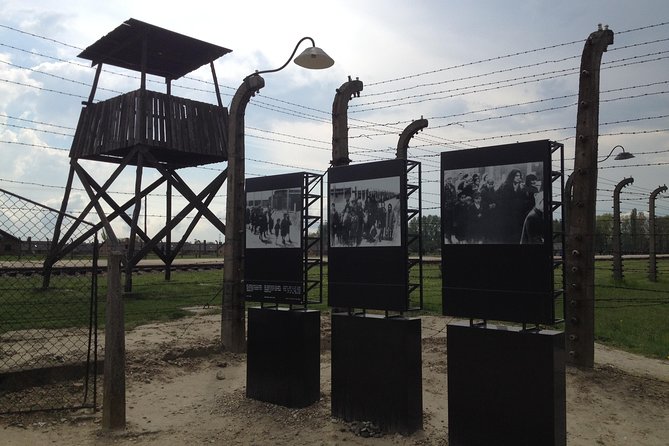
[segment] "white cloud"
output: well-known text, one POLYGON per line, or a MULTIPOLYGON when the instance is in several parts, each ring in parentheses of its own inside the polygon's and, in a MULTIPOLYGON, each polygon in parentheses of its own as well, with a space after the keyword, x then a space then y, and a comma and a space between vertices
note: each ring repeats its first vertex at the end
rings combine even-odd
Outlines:
MULTIPOLYGON (((666 81, 667 63, 661 54, 646 57, 644 63, 632 57, 665 50, 666 42, 648 43, 668 37, 667 25, 632 31, 659 23, 669 12, 669 3, 662 1, 633 2, 610 0, 517 3, 513 8, 494 0, 444 2, 431 0, 417 2, 387 1, 258 1, 251 4, 194 0, 176 10, 155 1, 94 2, 79 0, 58 3, 36 0, 4 1, 0 42, 24 51, 0 45, 0 60, 28 67, 24 70, 0 63, 0 125, 0 147, 4 161, 0 173, 5 180, 64 185, 68 170, 68 152, 11 144, 11 141, 69 149, 72 130, 77 124, 82 97, 87 98, 95 71, 76 54, 131 17, 234 50, 215 63, 225 106, 245 76, 256 70, 277 68, 285 62, 300 37, 309 36, 336 61, 334 68, 311 72, 290 64, 283 72, 264 75, 266 85, 246 109, 247 155, 269 163, 249 162, 246 170, 254 175, 275 174, 298 169, 326 170, 330 162, 331 114, 335 92, 351 75, 363 81, 363 93, 349 102, 350 153, 356 163, 378 156, 393 157, 399 133, 411 120, 426 116, 431 124, 410 143, 410 155, 438 154, 441 150, 545 138, 565 140, 568 155, 573 145, 576 98, 548 99, 577 94, 577 74, 536 82, 529 76, 579 66, 584 41, 600 22, 610 24, 616 39, 603 58, 602 91, 600 123, 625 122, 601 127, 600 151, 619 143, 639 153, 667 149, 666 132, 637 133, 669 127, 667 118, 632 121, 638 118, 667 115, 666 85, 632 89, 641 84, 666 81), (497 88, 505 79, 519 78, 511 88, 497 88), (569 129, 544 133, 539 130, 564 127, 569 129), (80 82, 68 82, 36 71, 80 82), (533 105, 507 106, 537 100, 533 105), (530 130, 538 133, 516 136, 530 130), (472 88, 479 92, 462 94, 472 88), (544 109, 541 113, 521 114, 544 109)), ((215 102, 208 66, 174 83, 173 94, 191 99, 215 102)), ((132 78, 104 72, 95 98, 105 99, 140 86, 135 73, 123 72, 132 78)), ((609 169, 605 176, 637 175, 637 186, 650 189, 664 181, 655 166, 609 169)), ((439 157, 422 157, 426 190, 435 187, 439 157)), ((59 206, 62 189, 25 187, 27 192, 59 206)), ((197 191, 211 178, 207 170, 188 169, 182 173, 197 191)), ((114 166, 103 163, 86 163, 95 178, 106 178, 114 166)), ((114 187, 119 192, 132 192, 133 174, 130 169, 114 187)), ((646 164, 666 162, 667 152, 638 156, 646 164)), ((164 201, 157 196, 149 200, 150 213, 164 215, 164 201)), ((197 228, 197 238, 217 239, 216 231, 197 228)), ((150 78, 149 88, 163 92, 163 81, 150 78)), ((155 230, 162 224, 161 217, 148 217, 148 225, 155 230)), ((72 207, 82 206, 87 197, 78 191, 72 207)), ((213 205, 222 216, 225 200, 217 197, 213 205)))

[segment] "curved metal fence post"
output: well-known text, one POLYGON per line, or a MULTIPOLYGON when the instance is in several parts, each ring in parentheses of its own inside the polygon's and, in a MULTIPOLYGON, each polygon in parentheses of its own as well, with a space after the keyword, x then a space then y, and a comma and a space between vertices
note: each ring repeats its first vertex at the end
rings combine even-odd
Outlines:
POLYGON ((244 265, 243 260, 245 240, 244 212, 246 199, 245 194, 245 163, 244 120, 245 110, 250 100, 265 84, 263 78, 258 75, 251 75, 245 79, 236 92, 231 104, 229 119, 228 167, 224 259, 224 289, 222 307, 221 332, 221 340, 223 348, 235 353, 241 353, 246 350, 244 284, 244 265))
POLYGON ((663 192, 667 192, 667 186, 665 185, 655 189, 650 195, 649 204, 649 280, 653 282, 657 282, 657 267, 656 250, 655 217, 655 202, 658 195, 663 192))
POLYGON ((613 196, 613 231, 612 235, 613 273, 614 280, 619 281, 623 279, 622 253, 621 230, 620 205, 620 194, 623 187, 633 183, 634 179, 630 177, 623 180, 616 185, 613 196))

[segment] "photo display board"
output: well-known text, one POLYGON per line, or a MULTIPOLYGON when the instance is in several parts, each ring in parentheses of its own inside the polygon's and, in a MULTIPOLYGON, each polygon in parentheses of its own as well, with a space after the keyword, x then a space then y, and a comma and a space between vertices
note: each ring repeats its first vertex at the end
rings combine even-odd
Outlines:
POLYGON ((302 224, 303 220, 303 193, 304 173, 289 174, 246 179, 245 240, 245 266, 244 273, 246 288, 246 299, 252 301, 294 304, 304 304, 303 276, 302 224))
POLYGON ((545 140, 441 153, 442 290, 443 313, 450 316, 533 323, 554 323, 551 200, 551 141, 545 140))
POLYGON ((378 162, 336 167, 329 169, 328 214, 328 284, 329 306, 338 307, 405 311, 408 307, 408 285, 406 235, 406 160, 390 160, 378 162))

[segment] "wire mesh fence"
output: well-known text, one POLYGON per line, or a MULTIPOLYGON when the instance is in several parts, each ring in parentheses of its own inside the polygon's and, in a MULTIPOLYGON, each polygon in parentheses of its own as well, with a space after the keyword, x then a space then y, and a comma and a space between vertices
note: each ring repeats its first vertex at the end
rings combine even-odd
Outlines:
MULTIPOLYGON (((0 413, 5 413, 87 407, 96 407, 97 329, 97 238, 95 234, 69 252, 65 258, 59 259, 51 267, 45 268, 45 260, 52 248, 53 231, 59 223, 64 233, 75 223, 74 218, 44 206, 25 198, 0 189, 0 413)), ((89 229, 90 225, 76 225, 82 232, 89 229)), ((75 230, 70 236, 75 240, 80 234, 75 230)))

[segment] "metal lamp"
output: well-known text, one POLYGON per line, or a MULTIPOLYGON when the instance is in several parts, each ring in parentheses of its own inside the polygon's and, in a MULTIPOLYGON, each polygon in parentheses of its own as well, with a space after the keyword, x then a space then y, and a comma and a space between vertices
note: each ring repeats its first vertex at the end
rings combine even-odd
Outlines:
POLYGON ((334 60, 320 48, 315 46, 314 40, 310 37, 304 37, 299 40, 287 61, 279 68, 269 70, 257 71, 248 76, 246 78, 256 75, 277 72, 285 68, 296 53, 298 48, 303 41, 308 40, 311 42, 312 46, 306 49, 293 60, 299 66, 309 69, 323 69, 328 68, 334 65, 334 60))
POLYGON ((627 153, 622 145, 617 145, 612 148, 610 153, 603 159, 598 162, 603 162, 607 160, 612 154, 615 149, 618 148, 622 149, 622 152, 618 154, 614 157, 614 160, 625 160, 630 159, 636 157, 632 153, 628 152, 627 153))

